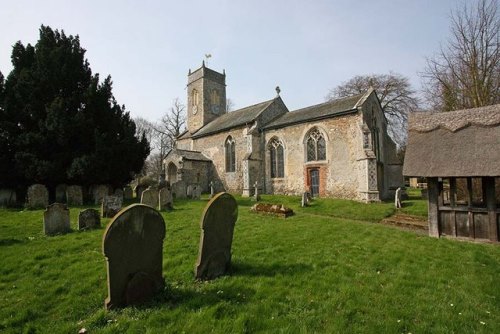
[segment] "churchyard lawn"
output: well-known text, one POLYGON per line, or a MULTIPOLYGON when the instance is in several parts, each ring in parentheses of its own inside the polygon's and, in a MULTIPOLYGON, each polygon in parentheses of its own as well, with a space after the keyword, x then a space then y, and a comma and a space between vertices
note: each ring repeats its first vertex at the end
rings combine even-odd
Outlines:
MULTIPOLYGON (((176 201, 174 211, 162 213, 166 223, 166 235, 163 248, 163 274, 166 280, 166 288, 154 301, 142 307, 130 307, 116 311, 104 311, 104 300, 106 296, 106 263, 102 251, 102 234, 110 219, 104 218, 99 229, 81 232, 76 231, 78 213, 83 207, 70 207, 72 233, 50 237, 44 236, 42 229, 43 210, 27 211, 0 208, 0 333, 76 333, 84 327, 90 333, 242 333, 246 332, 307 333, 500 333, 500 246, 431 238, 421 234, 375 223, 394 212, 393 203, 365 204, 333 199, 315 200, 310 207, 301 209, 299 197, 263 196, 264 201, 280 203, 292 208, 296 214, 286 219, 252 213, 248 210, 256 202, 238 197, 239 215, 234 232, 231 275, 208 282, 197 282, 193 278, 200 234, 199 221, 207 200, 206 194, 201 201, 176 201)), ((412 197, 413 204, 405 209, 425 217, 425 202, 412 197)))

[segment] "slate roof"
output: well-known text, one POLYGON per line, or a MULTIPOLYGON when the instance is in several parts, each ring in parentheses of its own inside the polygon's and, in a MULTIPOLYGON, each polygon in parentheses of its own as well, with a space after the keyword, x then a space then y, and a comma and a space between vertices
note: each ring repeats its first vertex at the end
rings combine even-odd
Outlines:
POLYGON ((184 159, 182 160, 201 161, 211 161, 211 160, 198 151, 194 151, 177 149, 173 149, 167 154, 169 155, 172 153, 180 156, 184 159))
POLYGON ((371 90, 364 93, 323 103, 300 109, 286 113, 277 119, 265 126, 264 129, 271 129, 284 127, 289 125, 322 119, 357 111, 356 109, 363 97, 367 96, 373 91, 371 90))
POLYGON ((443 177, 500 176, 500 104, 492 106, 448 112, 422 112, 409 114, 409 134, 403 170, 404 176, 443 177))
POLYGON ((220 132, 242 125, 252 122, 267 108, 276 100, 272 99, 231 112, 222 115, 218 117, 212 121, 201 128, 192 135, 193 138, 196 138, 220 132))

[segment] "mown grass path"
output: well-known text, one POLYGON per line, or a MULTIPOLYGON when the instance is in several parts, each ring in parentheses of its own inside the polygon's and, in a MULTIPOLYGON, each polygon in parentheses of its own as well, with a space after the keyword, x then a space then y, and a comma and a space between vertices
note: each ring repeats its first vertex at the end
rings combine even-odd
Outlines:
MULTIPOLYGON (((164 275, 168 286, 155 301, 143 307, 106 312, 103 307, 106 290, 105 260, 101 251, 101 241, 104 228, 46 238, 42 232, 42 211, 21 211, 0 209, 0 333, 75 333, 84 326, 91 333, 206 333, 251 333, 260 332, 283 333, 496 333, 500 332, 500 249, 498 245, 472 243, 432 238, 374 223, 394 212, 390 203, 368 205, 339 200, 316 200, 310 208, 299 208, 299 197, 264 196, 265 201, 285 203, 296 211, 296 215, 286 219, 258 215, 250 212, 251 200, 239 198, 239 216, 234 233, 232 274, 210 282, 196 282, 192 276, 198 250, 200 216, 207 201, 177 201, 174 211, 162 213, 167 225, 167 236, 164 243, 164 275)), ((72 226, 76 230, 76 220, 80 208, 71 208, 72 226)))

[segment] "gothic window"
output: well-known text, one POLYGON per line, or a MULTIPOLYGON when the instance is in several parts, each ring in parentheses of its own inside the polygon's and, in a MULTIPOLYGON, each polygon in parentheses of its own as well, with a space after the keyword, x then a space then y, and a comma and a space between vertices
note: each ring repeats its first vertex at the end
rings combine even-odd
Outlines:
POLYGON ((215 89, 213 89, 211 93, 211 104, 214 105, 219 105, 220 103, 220 98, 217 90, 215 89))
POLYGON ((235 172, 235 143, 232 137, 230 136, 226 139, 225 144, 225 162, 226 172, 235 172))
POLYGON ((191 101, 191 105, 194 106, 198 106, 199 102, 199 94, 197 90, 195 89, 193 89, 192 92, 191 101))
POLYGON ((271 177, 272 178, 280 178, 284 177, 284 148, 282 142, 276 138, 272 138, 268 146, 270 153, 271 177))
POLYGON ((306 143, 307 161, 311 161, 326 160, 326 142, 323 135, 321 133, 317 128, 313 128, 309 133, 307 137, 306 143))
POLYGON ((372 142, 372 149, 375 154, 377 158, 377 161, 380 161, 379 142, 379 130, 375 113, 375 111, 372 107, 371 115, 372 121, 372 128, 371 132, 372 142))

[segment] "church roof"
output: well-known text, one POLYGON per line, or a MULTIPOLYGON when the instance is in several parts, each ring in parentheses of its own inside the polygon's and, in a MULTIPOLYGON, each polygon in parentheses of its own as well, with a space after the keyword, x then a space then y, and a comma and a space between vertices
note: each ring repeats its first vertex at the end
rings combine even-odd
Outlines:
POLYGON ((198 151, 194 151, 177 149, 172 149, 167 155, 167 156, 171 154, 176 154, 180 156, 185 160, 198 161, 211 161, 211 160, 198 151))
POLYGON ((284 114, 263 128, 268 129, 281 128, 290 125, 306 122, 327 118, 357 111, 358 102, 365 96, 372 92, 372 89, 364 93, 327 102, 289 112, 284 114))
POLYGON ((409 132, 404 164, 403 174, 407 176, 442 177, 500 176, 500 104, 490 106, 449 112, 425 112, 411 113, 409 119, 409 132))
POLYGON ((229 112, 218 117, 191 135, 194 138, 200 137, 220 132, 239 126, 252 122, 264 111, 276 100, 276 98, 271 100, 266 101, 253 105, 231 112, 229 112))

